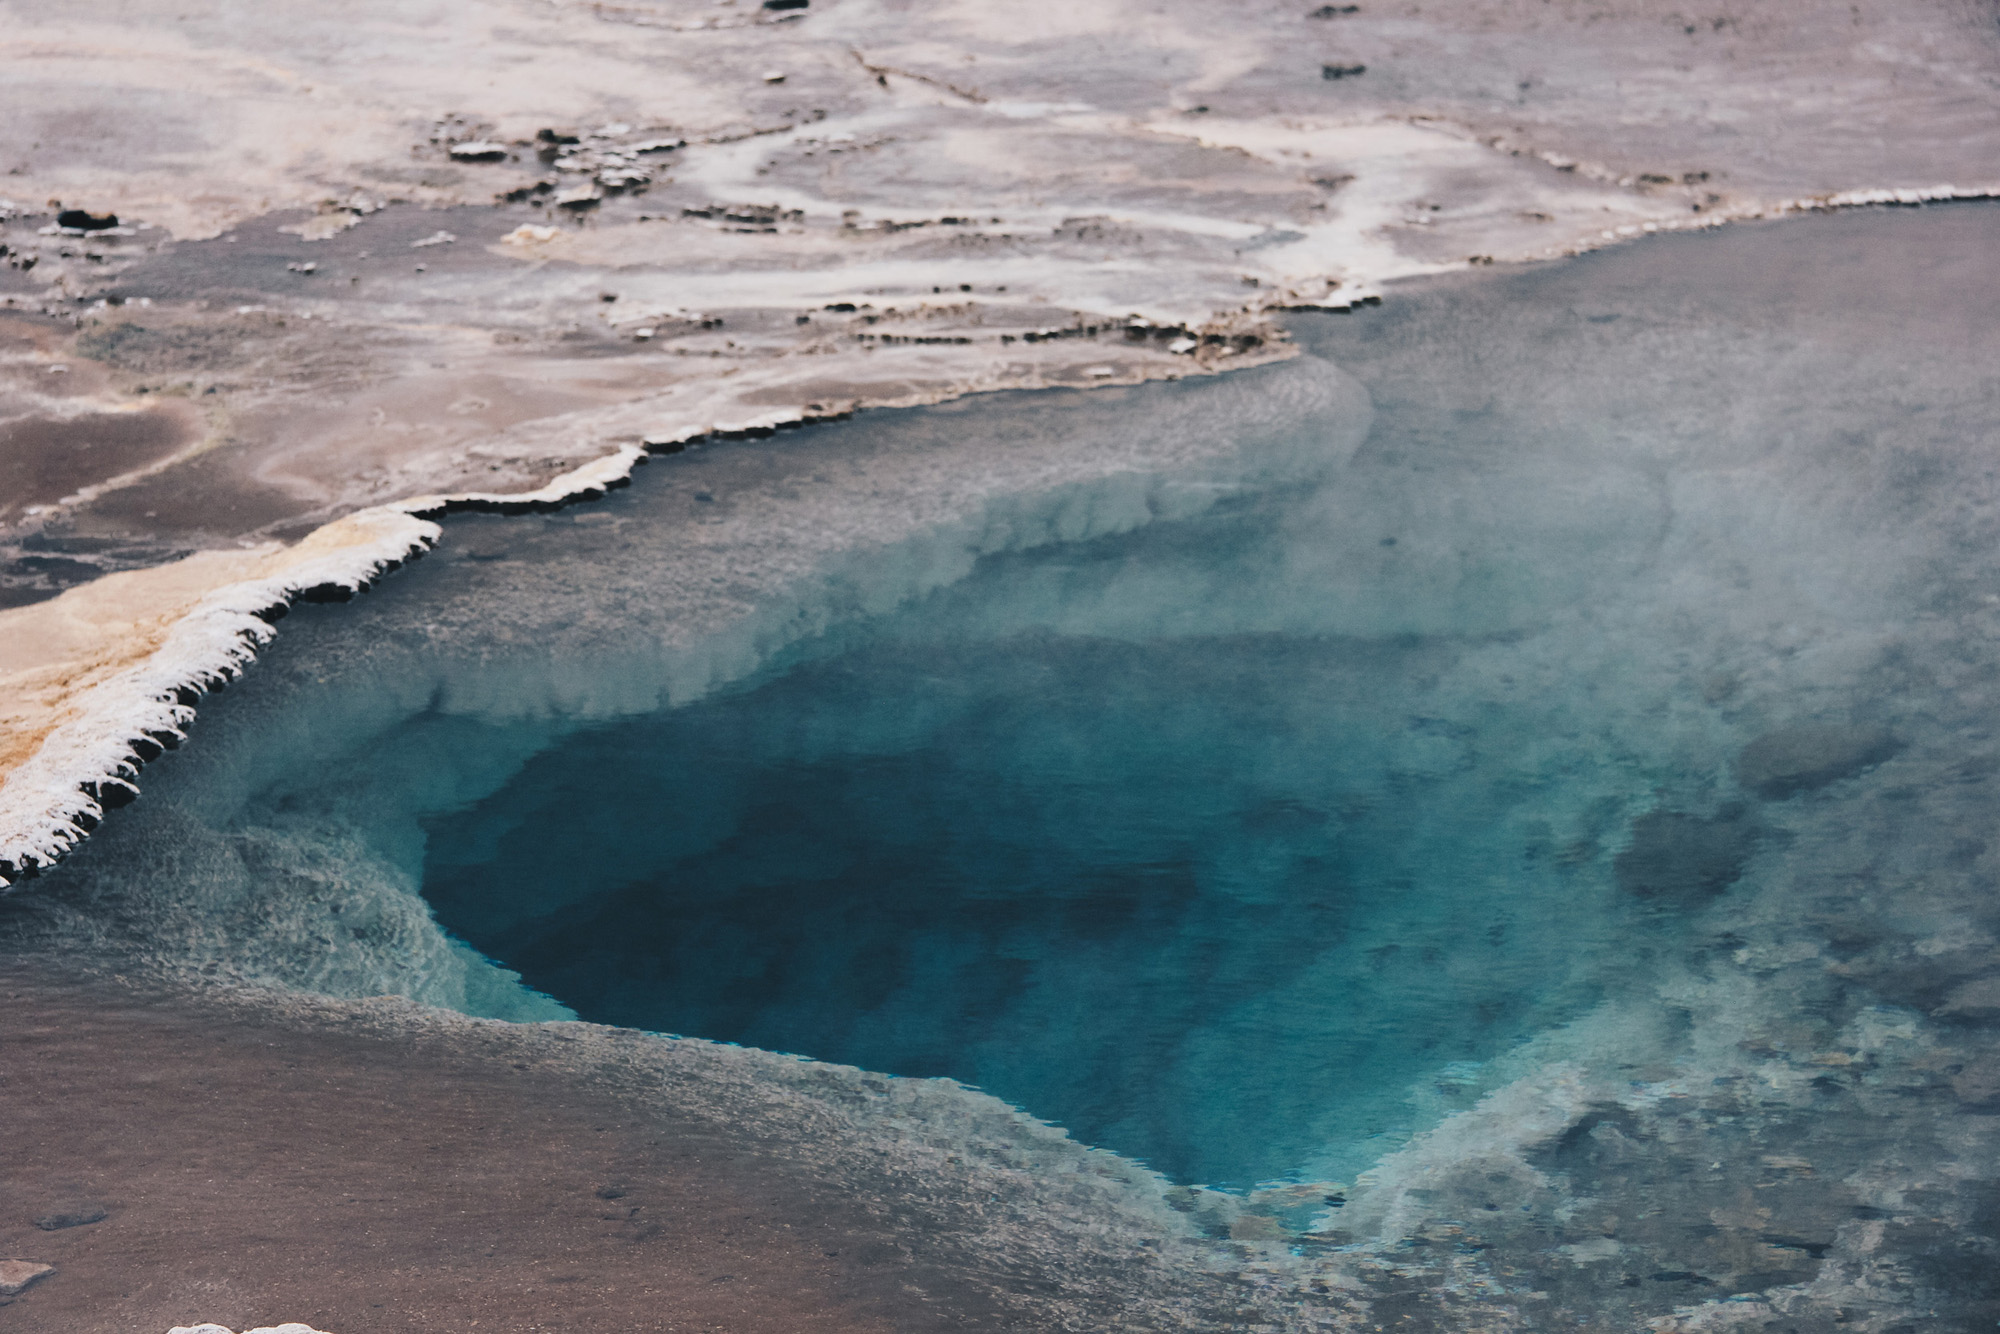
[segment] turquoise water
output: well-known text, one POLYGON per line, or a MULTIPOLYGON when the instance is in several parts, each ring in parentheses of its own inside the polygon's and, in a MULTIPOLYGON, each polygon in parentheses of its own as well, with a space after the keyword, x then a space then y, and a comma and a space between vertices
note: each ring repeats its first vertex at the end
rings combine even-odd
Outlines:
POLYGON ((1242 1186, 1303 1167, 1347 1176, 1411 1131, 1411 1084, 1470 1067, 1599 996, 1606 958, 1627 959, 1647 927, 1608 876, 1603 844, 1643 792, 1628 754, 1560 716, 1571 700, 1486 675, 1514 646, 1477 635, 1370 638, 1236 627, 1210 599, 1262 597, 1278 501, 1055 553, 991 561, 964 582, 872 627, 866 642, 714 699, 567 737, 485 801, 429 822, 423 889, 445 927, 591 1020, 745 1043, 911 1075, 947 1075, 983 1088, 1184 1180, 1242 1186), (1197 567, 1213 580, 1204 600, 1178 599, 1174 631, 1095 633, 1068 623, 1078 606, 1131 609, 1134 586, 1197 567), (587 840, 590 855, 553 864, 537 854, 554 828, 587 840))
MULTIPOLYGON (((1108 393, 999 396, 673 457, 603 503, 549 517, 453 519, 440 552, 346 608, 299 608, 251 677, 206 705, 191 743, 147 774, 146 797, 0 916, 10 941, 50 941, 350 996, 389 991, 487 1016, 587 1018, 972 1084, 1188 1183, 1348 1180, 1490 1094, 1560 1066, 1600 1089, 1736 1089, 1737 1061, 1865 1046, 1855 1026, 1883 1007, 1962 1046, 1973 1024, 1949 999, 1993 969, 1990 722, 2000 698, 2000 467, 1993 460, 1995 332, 1963 294, 1989 287, 1994 210, 1848 216, 1648 244, 1545 270, 1403 293, 1378 312, 1299 321, 1300 359, 1236 376, 1108 393)), ((1829 1183, 1919 1135, 1886 1113, 1864 1133, 1828 1113, 1829 1183)), ((1717 1127, 1702 1162, 1767 1150, 1717 1127)))

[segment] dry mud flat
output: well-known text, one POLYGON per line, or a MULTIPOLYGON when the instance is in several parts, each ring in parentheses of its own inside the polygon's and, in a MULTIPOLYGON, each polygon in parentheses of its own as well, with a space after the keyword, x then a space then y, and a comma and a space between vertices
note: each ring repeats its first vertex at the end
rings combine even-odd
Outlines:
POLYGON ((448 1329, 937 1329, 963 1327, 965 1313, 905 1289, 913 1267, 889 1218, 870 1218, 822 1184, 702 1125, 663 1118, 612 1088, 587 1089, 545 1051, 424 1027, 397 1038, 359 1028, 79 981, 13 960, 4 966, 6 1143, 0 1250, 56 1267, 5 1309, 7 1328, 25 1331, 157 1331, 210 1319, 237 1328, 296 1319, 333 1331, 448 1329), (421 1049, 426 1072, 414 1079, 407 1061, 421 1049))

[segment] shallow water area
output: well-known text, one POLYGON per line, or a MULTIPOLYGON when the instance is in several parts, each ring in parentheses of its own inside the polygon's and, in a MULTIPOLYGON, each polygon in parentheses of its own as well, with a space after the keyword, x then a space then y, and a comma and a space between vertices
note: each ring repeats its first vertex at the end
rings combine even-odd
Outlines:
POLYGON ((1744 1320, 1846 1310, 1885 1329, 1916 1305, 1970 1321, 1988 1309, 2000 1114, 1992 827, 1999 622, 1992 253, 2000 210, 1966 206, 1824 218, 1644 244, 1557 267, 1406 292, 1375 313, 1300 321, 1306 358, 1234 377, 1096 394, 1021 395, 877 417, 663 459, 611 500, 540 519, 452 519, 440 553, 349 607, 299 610, 255 673, 205 708, 196 736, 74 860, 9 901, 0 928, 22 947, 81 949, 360 997, 390 990, 480 1015, 584 1018, 971 1084, 1202 1191, 1169 1195, 1197 1235, 1292 1244, 1296 1266, 1347 1263, 1325 1247, 1373 1248, 1466 1302, 1531 1291, 1560 1322, 1642 1320, 1736 1296, 1744 1320))

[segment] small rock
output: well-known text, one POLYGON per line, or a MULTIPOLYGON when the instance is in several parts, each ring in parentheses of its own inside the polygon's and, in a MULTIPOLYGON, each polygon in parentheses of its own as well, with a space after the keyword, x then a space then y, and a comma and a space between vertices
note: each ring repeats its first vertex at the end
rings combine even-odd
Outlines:
POLYGON ((1826 786, 1884 762, 1902 749, 1902 743, 1884 728, 1827 723, 1806 723, 1778 728, 1755 739, 1743 750, 1735 768, 1741 786, 1768 800, 1781 800, 1826 786))
POLYGON ((0 1296, 11 1297, 20 1293, 39 1280, 55 1272, 54 1266, 28 1260, 9 1259, 0 1261, 0 1296))
POLYGON ((768 84, 780 84, 785 82, 787 76, 785 72, 779 71, 770 71, 762 75, 762 81, 768 84))
POLYGON ((763 0, 762 8, 767 11, 797 11, 809 8, 810 0, 763 0))
POLYGON ((1230 1224, 1229 1235, 1231 1239, 1242 1241, 1277 1241, 1285 1237, 1279 1219, 1266 1215, 1245 1213, 1237 1216, 1230 1224))
POLYGON ((560 227, 531 224, 523 224, 501 238, 503 244, 524 245, 549 242, 563 234, 560 227))
POLYGON ((1359 64, 1342 66, 1342 65, 1322 65, 1322 78, 1329 81, 1333 81, 1351 77, 1358 77, 1366 72, 1366 66, 1359 64))
POLYGON ((33 1220, 37 1227, 46 1231, 60 1230, 97 1223, 108 1217, 108 1210, 99 1203, 77 1203, 58 1208, 33 1220))
POLYGON ((56 222, 57 227, 86 231, 101 231, 117 227, 120 223, 115 213, 95 213, 81 209, 64 209, 57 213, 56 222))
POLYGON ((431 235, 411 243, 411 248, 421 248, 439 245, 456 243, 456 236, 448 231, 440 230, 431 235))
POLYGON ((488 162, 505 160, 509 153, 508 145, 502 143, 481 140, 464 142, 452 145, 449 149, 449 156, 456 161, 488 162))
POLYGON ((1614 1238, 1603 1236, 1561 1246, 1556 1249, 1574 1264, 1581 1266, 1596 1263, 1615 1258, 1623 1249, 1623 1245, 1614 1238))
POLYGON ((1178 355, 1183 355, 1191 353, 1199 346, 1198 342, 1191 338, 1183 337, 1174 340, 1167 345, 1167 350, 1171 353, 1178 355))

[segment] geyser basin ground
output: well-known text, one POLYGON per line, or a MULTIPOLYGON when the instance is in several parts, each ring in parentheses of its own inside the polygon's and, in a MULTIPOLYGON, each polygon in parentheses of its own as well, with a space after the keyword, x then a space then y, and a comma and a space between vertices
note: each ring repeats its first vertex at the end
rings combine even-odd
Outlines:
MULTIPOLYGON (((1255 1297, 1301 1329, 1373 1306, 1464 1326, 1894 1327, 1912 1313, 1989 1327, 2000 1095, 1992 857, 1996 594, 1991 209, 1856 215, 1649 244, 1558 268, 1404 295, 1378 313, 1299 326, 1314 357, 1204 385, 1009 399, 879 418, 668 460, 605 504, 541 520, 457 520, 442 552, 352 607, 297 612, 263 665, 205 712, 197 737, 72 861, 8 903, 14 942, 364 996, 387 990, 485 1015, 592 1017, 970 1081, 1191 1184, 1298 1183, 1232 1198, 1126 1175, 1086 1210, 1044 1209, 1039 1226, 1145 1255, 1133 1291, 1218 1272, 1261 1275, 1255 1297)), ((986 1171, 993 1104, 942 1084, 899 1082, 952 1171, 986 1171)), ((739 1060, 770 1088, 819 1068, 663 1043, 679 1062, 739 1060)), ((916 1112, 842 1121, 837 1146, 891 1144, 916 1112)), ((1054 1178, 1042 1159, 991 1198, 1054 1178)))

